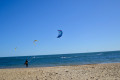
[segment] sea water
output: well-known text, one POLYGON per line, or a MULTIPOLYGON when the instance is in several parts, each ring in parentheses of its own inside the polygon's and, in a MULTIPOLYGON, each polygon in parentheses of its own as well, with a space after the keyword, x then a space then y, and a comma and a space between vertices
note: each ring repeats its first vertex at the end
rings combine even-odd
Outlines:
POLYGON ((25 67, 24 63, 26 60, 27 59, 29 63, 29 67, 44 67, 57 66, 61 66, 76 65, 92 64, 96 64, 111 63, 120 63, 120 51, 111 51, 107 52, 101 52, 85 53, 80 53, 68 54, 52 55, 44 55, 34 56, 30 56, 14 57, 0 57, 0 68, 23 68, 25 67))

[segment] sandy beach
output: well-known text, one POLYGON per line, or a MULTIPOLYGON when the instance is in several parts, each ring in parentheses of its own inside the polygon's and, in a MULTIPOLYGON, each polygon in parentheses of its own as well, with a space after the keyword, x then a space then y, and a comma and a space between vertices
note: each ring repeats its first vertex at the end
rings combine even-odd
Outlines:
POLYGON ((34 68, 23 68, 7 69, 0 69, 0 80, 120 80, 120 63, 111 63, 109 64, 93 64, 83 65, 67 66, 50 67, 46 67, 34 68))

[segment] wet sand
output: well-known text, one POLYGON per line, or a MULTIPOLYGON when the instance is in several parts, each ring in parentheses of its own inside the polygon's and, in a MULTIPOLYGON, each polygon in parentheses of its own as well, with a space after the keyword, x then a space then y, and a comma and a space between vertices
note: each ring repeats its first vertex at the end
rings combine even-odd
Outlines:
POLYGON ((6 69, 0 69, 0 80, 120 80, 120 63, 111 63, 109 64, 95 64, 83 65, 67 66, 52 67, 48 67, 32 68, 22 68, 6 69))

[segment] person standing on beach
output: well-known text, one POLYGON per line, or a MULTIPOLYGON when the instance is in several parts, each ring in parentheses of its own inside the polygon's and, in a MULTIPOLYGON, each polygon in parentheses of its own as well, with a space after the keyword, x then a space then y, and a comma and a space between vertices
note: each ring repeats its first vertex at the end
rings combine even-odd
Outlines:
POLYGON ((26 60, 24 64, 26 65, 27 68, 28 66, 28 60, 26 60))

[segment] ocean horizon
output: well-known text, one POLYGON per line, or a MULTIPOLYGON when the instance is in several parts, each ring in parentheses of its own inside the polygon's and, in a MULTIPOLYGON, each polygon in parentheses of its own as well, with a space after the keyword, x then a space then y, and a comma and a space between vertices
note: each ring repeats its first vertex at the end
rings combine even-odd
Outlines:
POLYGON ((25 65, 24 64, 27 58, 29 66, 27 67, 45 67, 58 66, 62 66, 77 65, 92 64, 96 64, 111 63, 120 63, 120 51, 106 51, 104 52, 95 52, 79 53, 66 54, 62 54, 46 55, 39 55, 27 56, 23 56, 7 57, 0 57, 0 68, 25 68, 25 65))

